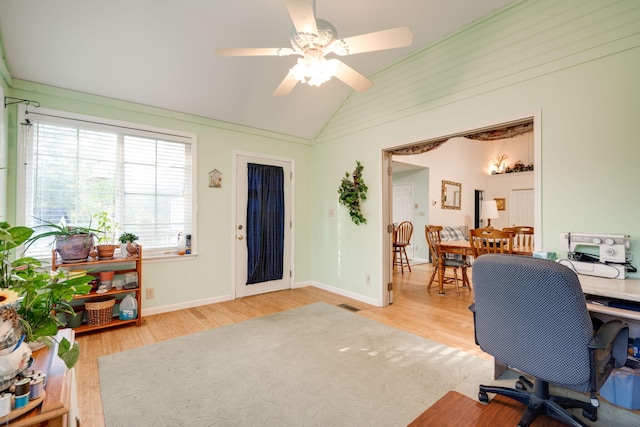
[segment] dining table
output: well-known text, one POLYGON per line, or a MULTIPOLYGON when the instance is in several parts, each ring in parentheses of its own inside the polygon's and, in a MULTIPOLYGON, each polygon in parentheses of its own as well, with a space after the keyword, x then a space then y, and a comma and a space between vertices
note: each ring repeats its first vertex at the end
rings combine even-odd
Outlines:
MULTIPOLYGON (((464 260, 468 256, 473 256, 473 252, 471 244, 468 240, 452 240, 446 241, 444 240, 439 243, 439 248, 442 255, 438 257, 439 288, 438 295, 445 295, 443 284, 445 275, 444 260, 446 254, 452 254, 461 255, 464 260)), ((512 253, 522 255, 527 255, 531 256, 533 253, 533 247, 527 246, 521 246, 512 248, 512 253)), ((462 269, 463 279, 468 284, 468 279, 466 276, 466 269, 462 269)))

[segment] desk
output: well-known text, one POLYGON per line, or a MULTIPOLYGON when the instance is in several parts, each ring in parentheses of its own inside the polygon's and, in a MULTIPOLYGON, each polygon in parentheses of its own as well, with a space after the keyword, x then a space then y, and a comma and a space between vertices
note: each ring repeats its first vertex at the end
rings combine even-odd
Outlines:
MULTIPOLYGON (((578 278, 582 287, 583 293, 598 296, 636 302, 640 302, 640 279, 613 279, 577 274, 578 278)), ((640 321, 640 312, 631 310, 604 306, 588 302, 587 307, 590 312, 598 313, 638 321, 640 321)))
MULTIPOLYGON (((469 241, 465 240, 453 240, 451 241, 440 241, 439 247, 442 253, 456 254, 466 258, 466 256, 473 256, 473 252, 469 241)), ((438 261, 439 263, 439 295, 444 295, 443 285, 444 277, 444 257, 440 257, 438 261)), ((513 253, 521 255, 532 255, 533 251, 532 247, 524 247, 517 247, 513 249, 513 253)), ((466 275, 465 269, 462 275, 466 275)))

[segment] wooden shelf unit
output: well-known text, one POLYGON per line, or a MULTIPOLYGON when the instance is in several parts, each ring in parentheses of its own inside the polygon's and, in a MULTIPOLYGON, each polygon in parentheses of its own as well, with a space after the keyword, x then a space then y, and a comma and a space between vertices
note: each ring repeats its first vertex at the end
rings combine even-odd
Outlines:
POLYGON ((141 305, 142 297, 142 247, 139 248, 137 257, 119 258, 114 257, 114 259, 67 263, 60 263, 57 257, 57 253, 53 249, 51 267, 54 271, 59 268, 70 269, 79 268, 86 269, 88 275, 98 276, 100 272, 91 270, 98 267, 113 266, 113 270, 118 274, 122 274, 130 272, 136 272, 138 280, 138 287, 133 289, 121 289, 119 290, 114 287, 110 290, 104 293, 97 293, 94 289, 88 294, 75 296, 73 300, 89 300, 96 297, 115 296, 121 294, 127 294, 134 293, 137 301, 137 315, 136 319, 128 320, 121 320, 116 316, 108 323, 100 325, 89 325, 85 323, 78 327, 72 328, 77 334, 131 324, 142 325, 142 309, 141 305), (128 266, 132 263, 134 264, 134 269, 128 266))

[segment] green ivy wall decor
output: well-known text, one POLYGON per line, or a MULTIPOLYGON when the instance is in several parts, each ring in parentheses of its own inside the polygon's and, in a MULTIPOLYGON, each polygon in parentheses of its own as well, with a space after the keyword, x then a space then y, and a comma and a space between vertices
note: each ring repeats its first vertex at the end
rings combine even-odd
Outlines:
POLYGON ((348 172, 347 172, 342 180, 338 191, 340 204, 344 205, 349 209, 349 213, 353 222, 357 225, 366 224, 366 220, 361 212, 361 202, 366 200, 366 195, 368 188, 362 178, 362 171, 364 168, 360 162, 356 161, 357 165, 352 175, 353 181, 348 172))

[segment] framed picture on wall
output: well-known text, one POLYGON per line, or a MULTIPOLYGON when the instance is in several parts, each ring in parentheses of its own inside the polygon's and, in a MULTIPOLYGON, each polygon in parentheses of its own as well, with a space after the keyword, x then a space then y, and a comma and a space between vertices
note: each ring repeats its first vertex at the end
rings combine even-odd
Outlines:
POLYGON ((496 198, 494 200, 496 201, 497 209, 500 211, 504 211, 505 209, 506 198, 496 198))

